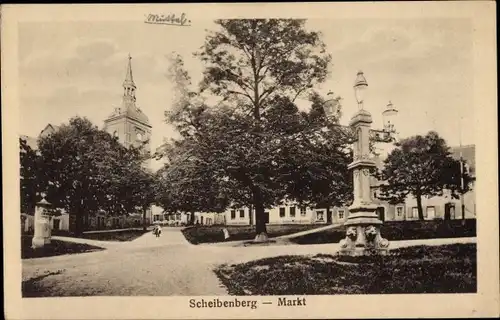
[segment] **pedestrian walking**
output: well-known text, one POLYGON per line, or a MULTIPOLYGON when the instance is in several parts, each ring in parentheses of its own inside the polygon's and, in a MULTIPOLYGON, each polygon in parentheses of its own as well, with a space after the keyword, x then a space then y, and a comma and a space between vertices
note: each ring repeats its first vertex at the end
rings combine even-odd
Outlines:
POLYGON ((162 230, 160 225, 157 225, 156 228, 156 237, 160 237, 162 230))

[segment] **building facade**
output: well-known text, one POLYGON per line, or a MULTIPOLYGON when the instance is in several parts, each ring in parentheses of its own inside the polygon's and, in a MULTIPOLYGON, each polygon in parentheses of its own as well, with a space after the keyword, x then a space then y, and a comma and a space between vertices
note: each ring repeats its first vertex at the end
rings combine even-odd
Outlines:
MULTIPOLYGON (((265 210, 265 217, 268 225, 285 224, 326 224, 330 222, 334 224, 343 224, 349 215, 348 206, 340 207, 332 207, 329 212, 324 208, 301 207, 293 204, 286 204, 265 210), (327 217, 328 212, 332 217, 327 217)), ((381 182, 371 177, 371 189, 372 201, 378 205, 377 214, 382 221, 406 221, 419 219, 416 201, 412 196, 408 196, 403 203, 393 204, 378 198, 379 190, 381 182)), ((444 219, 462 219, 461 200, 452 198, 450 192, 445 190, 442 196, 430 197, 422 197, 422 207, 425 220, 444 219)), ((208 213, 196 213, 198 223, 208 225, 207 221, 213 224, 236 225, 249 225, 251 221, 255 224, 255 212, 249 208, 230 208, 216 218, 216 214, 208 213), (211 220, 207 220, 210 216, 211 220)), ((458 160, 463 159, 467 165, 469 173, 475 177, 475 145, 456 147, 451 148, 452 157, 458 160)), ((465 219, 476 218, 476 200, 474 183, 471 190, 463 195, 465 210, 465 219)), ((377 168, 381 169, 383 165, 383 159, 378 156, 375 160, 377 168)))

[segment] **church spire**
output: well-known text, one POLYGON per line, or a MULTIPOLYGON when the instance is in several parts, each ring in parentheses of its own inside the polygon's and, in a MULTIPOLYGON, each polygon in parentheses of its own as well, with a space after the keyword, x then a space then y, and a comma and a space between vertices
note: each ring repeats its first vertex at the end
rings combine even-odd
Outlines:
POLYGON ((124 94, 123 96, 124 102, 128 102, 135 103, 136 100, 135 95, 136 86, 135 85, 132 74, 131 58, 130 53, 128 57, 128 62, 126 76, 124 82, 123 81, 124 94))

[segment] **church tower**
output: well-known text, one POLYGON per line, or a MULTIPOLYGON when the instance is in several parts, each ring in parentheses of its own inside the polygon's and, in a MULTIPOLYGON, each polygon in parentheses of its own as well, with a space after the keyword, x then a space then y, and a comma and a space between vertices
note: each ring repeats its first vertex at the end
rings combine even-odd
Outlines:
MULTIPOLYGON (((132 146, 138 147, 144 145, 144 152, 150 154, 150 143, 152 127, 148 118, 136 104, 136 86, 133 79, 131 62, 131 58, 129 54, 125 79, 123 83, 123 93, 121 107, 115 107, 113 112, 104 122, 104 130, 117 137, 121 143, 127 147, 132 146)), ((145 164, 149 167, 149 161, 145 164)))

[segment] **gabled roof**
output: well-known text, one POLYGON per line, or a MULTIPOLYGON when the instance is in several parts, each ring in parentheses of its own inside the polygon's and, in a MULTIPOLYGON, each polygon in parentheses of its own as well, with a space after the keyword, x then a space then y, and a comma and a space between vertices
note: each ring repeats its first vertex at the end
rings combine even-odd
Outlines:
POLYGON ((28 145, 31 149, 36 150, 38 149, 38 139, 41 137, 46 137, 46 136, 55 132, 60 128, 60 126, 51 124, 49 122, 44 128, 37 137, 33 137, 25 135, 20 135, 20 138, 26 141, 28 145))
POLYGON ((39 137, 44 137, 48 135, 49 134, 56 132, 60 127, 60 126, 53 125, 49 123, 50 124, 47 124, 45 128, 40 132, 39 137))

